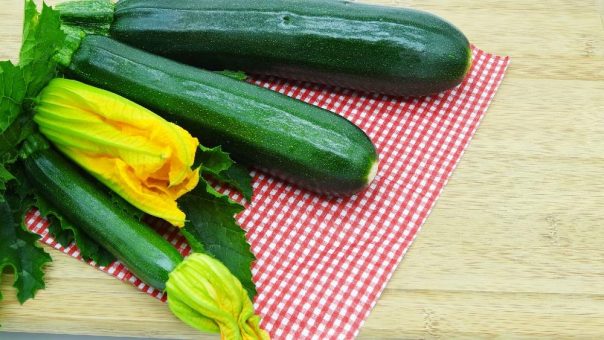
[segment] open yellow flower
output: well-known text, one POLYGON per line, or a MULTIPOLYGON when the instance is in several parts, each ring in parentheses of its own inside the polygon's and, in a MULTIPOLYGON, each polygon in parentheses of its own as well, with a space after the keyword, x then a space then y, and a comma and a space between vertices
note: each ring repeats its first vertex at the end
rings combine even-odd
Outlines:
POLYGON ((39 96, 34 118, 42 133, 61 151, 130 203, 146 213, 164 219, 177 227, 183 227, 186 215, 178 208, 176 200, 196 186, 199 180, 199 170, 192 167, 199 142, 184 129, 167 121, 141 106, 115 94, 73 80, 63 79, 53 79, 39 96))

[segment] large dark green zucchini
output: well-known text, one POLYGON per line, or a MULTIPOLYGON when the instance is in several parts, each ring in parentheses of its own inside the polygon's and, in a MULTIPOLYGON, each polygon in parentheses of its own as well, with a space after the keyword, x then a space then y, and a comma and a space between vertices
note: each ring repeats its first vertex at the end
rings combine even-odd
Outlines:
POLYGON ((319 192, 333 194, 351 194, 365 188, 373 178, 377 169, 377 156, 375 148, 367 136, 351 122, 335 114, 269 90, 211 72, 188 66, 133 48, 109 38, 100 36, 86 36, 73 56, 67 70, 70 74, 86 82, 111 91, 137 102, 185 128, 207 146, 222 145, 236 160, 268 171, 302 186, 319 192))
POLYGON ((260 1, 240 0, 121 0, 115 6, 115 16, 110 32, 113 37, 136 47, 186 63, 212 69, 234 69, 331 84, 349 88, 395 95, 428 95, 454 87, 463 80, 471 64, 471 53, 468 40, 456 27, 436 16, 416 10, 367 5, 338 0, 264 0, 260 1))
POLYGON ((174 247, 149 227, 128 214, 114 203, 108 195, 104 192, 90 179, 85 176, 72 164, 56 152, 50 149, 36 151, 24 161, 26 172, 41 194, 56 207, 60 213, 83 230, 88 235, 98 242, 129 268, 128 269, 144 282, 163 291, 170 272, 182 261, 182 257, 174 247))

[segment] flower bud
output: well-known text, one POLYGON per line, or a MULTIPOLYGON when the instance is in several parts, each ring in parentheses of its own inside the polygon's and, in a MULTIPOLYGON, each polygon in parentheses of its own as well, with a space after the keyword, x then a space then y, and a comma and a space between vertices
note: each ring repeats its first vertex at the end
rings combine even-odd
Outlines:
POLYGON ((111 189, 133 205, 146 213, 163 219, 176 226, 183 227, 186 215, 178 208, 176 200, 196 186, 199 180, 199 170, 192 167, 199 142, 184 129, 167 121, 141 106, 113 93, 93 87, 77 81, 65 79, 53 79, 39 95, 34 118, 41 132, 62 152, 111 189))
POLYGON ((235 340, 241 339, 246 340, 269 339, 269 335, 259 327, 260 317, 255 315, 253 305, 246 291, 236 277, 219 261, 206 254, 194 253, 188 257, 171 272, 166 287, 168 298, 168 304, 172 312, 184 322, 201 331, 216 333, 220 331, 222 339, 235 340))

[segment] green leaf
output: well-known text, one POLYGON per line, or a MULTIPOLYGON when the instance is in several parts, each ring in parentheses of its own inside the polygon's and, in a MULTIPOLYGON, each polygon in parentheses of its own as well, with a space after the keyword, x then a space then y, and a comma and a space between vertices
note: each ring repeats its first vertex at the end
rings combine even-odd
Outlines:
POLYGON ((22 45, 20 53, 20 61, 25 64, 28 60, 28 55, 32 55, 28 50, 32 49, 35 44, 36 35, 35 34, 35 28, 38 23, 39 14, 37 10, 36 5, 33 0, 26 0, 25 2, 24 13, 22 45))
MULTIPOLYGON (((15 182, 20 174, 15 172, 12 168, 13 164, 18 160, 18 150, 14 150, 13 152, 9 153, 0 154, 0 203, 5 201, 5 198, 4 198, 6 190, 10 183, 14 181, 15 182)), ((21 186, 18 186, 18 193, 22 192, 21 186)))
POLYGON ((15 179, 15 177, 6 169, 4 165, 0 164, 0 183, 4 184, 9 181, 15 179))
POLYGON ((71 243, 75 242, 80 251, 82 258, 87 261, 92 260, 97 264, 101 266, 107 266, 117 259, 103 247, 64 217, 56 210, 52 204, 42 197, 36 197, 35 205, 39 210, 41 215, 48 219, 51 222, 48 229, 50 234, 64 247, 68 247, 71 243))
MULTIPOLYGON (((14 148, 14 143, 22 141, 24 135, 31 132, 29 122, 23 121, 10 131, 8 136, 4 134, 6 130, 12 127, 17 118, 21 116, 22 112, 29 112, 30 107, 25 106, 32 103, 31 99, 37 96, 40 91, 57 73, 57 65, 53 58, 57 51, 63 46, 65 35, 61 30, 58 12, 43 4, 42 12, 38 13, 33 0, 26 0, 25 5, 25 10, 23 32, 23 41, 20 53, 20 61, 17 67, 7 60, 0 63, 0 152, 14 148)), ((27 117, 31 121, 31 114, 27 117)))
MULTIPOLYGON (((9 268, 15 273, 14 285, 18 291, 17 297, 21 303, 34 296, 37 290, 44 288, 43 271, 41 267, 52 259, 37 243, 38 236, 28 231, 23 224, 23 214, 33 205, 35 196, 32 187, 28 185, 26 176, 19 170, 18 163, 12 164, 21 157, 19 144, 36 129, 32 121, 32 105, 39 92, 57 73, 57 64, 53 59, 55 54, 62 46, 66 35, 61 31, 59 13, 44 4, 41 13, 37 12, 35 3, 31 0, 26 0, 23 31, 23 42, 20 53, 20 61, 17 67, 8 61, 0 62, 0 273, 9 268)), ((61 221, 62 233, 66 235, 64 229, 74 233, 74 228, 68 227, 61 221)), ((73 239, 80 238, 74 234, 73 239)), ((100 256, 100 261, 106 261, 100 256)))
POLYGON ((38 13, 35 5, 32 0, 27 0, 25 6, 25 10, 23 36, 23 41, 20 53, 20 60, 19 64, 22 68, 25 81, 27 85, 26 97, 30 98, 36 96, 41 90, 57 73, 57 65, 53 58, 63 45, 65 39, 65 35, 61 28, 60 13, 43 3, 41 13, 38 13))
POLYGON ((237 164, 233 164, 230 168, 218 174, 211 174, 210 176, 236 189, 241 192, 247 201, 251 201, 253 195, 252 178, 247 168, 241 165, 237 164))
POLYGON ((14 65, 9 61, 2 61, 0 64, 0 132, 4 132, 16 119, 21 113, 21 106, 26 94, 26 82, 22 71, 19 67, 14 65))
POLYGON ((4 156, 8 154, 12 157, 18 153, 18 146, 30 135, 35 131, 35 122, 31 119, 32 113, 28 112, 29 113, 22 114, 15 120, 12 123, 4 132, 0 133, 0 155, 4 156))
POLYGON ((183 229, 183 233, 195 251, 204 252, 213 256, 224 263, 227 268, 238 278, 252 299, 256 293, 255 285, 252 280, 251 266, 255 258, 245 237, 245 232, 236 222, 234 215, 242 211, 243 207, 217 192, 210 186, 202 181, 196 189, 181 198, 179 205, 186 215, 188 219, 183 229))
MULTIPOLYGON (((197 188, 179 200, 179 205, 187 216, 188 220, 181 231, 194 251, 211 254, 226 265, 229 269, 241 282, 248 292, 251 298, 256 294, 255 286, 252 280, 251 265, 255 258, 245 237, 245 233, 237 223, 234 216, 243 210, 242 206, 232 201, 226 196, 219 193, 202 178, 197 188)), ((203 177, 210 177, 227 184, 238 190, 250 201, 252 194, 251 177, 247 169, 234 163, 227 152, 222 151, 221 147, 209 148, 200 145, 196 160, 201 166, 201 173, 203 177)))
POLYGON ((214 173, 219 173, 231 167, 235 163, 230 157, 228 153, 224 152, 220 146, 212 148, 209 148, 202 145, 199 145, 200 152, 198 152, 196 161, 199 161, 203 167, 203 171, 214 173))
POLYGON ((8 182, 15 179, 15 177, 8 171, 4 165, 0 163, 0 202, 4 201, 4 190, 5 192, 7 182, 8 182))
POLYGON ((200 152, 198 153, 196 161, 200 162, 202 167, 201 172, 202 176, 210 177, 228 185, 241 192, 249 202, 252 198, 253 190, 251 182, 251 177, 248 170, 244 167, 234 162, 230 157, 228 153, 224 152, 220 146, 213 148, 208 148, 200 145, 200 152))
POLYGON ((23 220, 24 206, 24 198, 17 195, 9 195, 4 197, 0 205, 0 273, 6 271, 9 267, 15 275, 13 286, 17 289, 17 295, 18 299, 22 304, 27 300, 34 297, 37 291, 45 287, 44 278, 43 266, 52 260, 50 255, 43 250, 37 243, 39 236, 28 231, 24 226, 23 220))
POLYGON ((32 206, 35 189, 30 184, 21 162, 18 162, 19 158, 14 158, 4 163, 4 167, 12 174, 15 179, 11 181, 7 182, 7 190, 6 195, 9 197, 18 197, 18 202, 20 202, 20 206, 23 213, 29 210, 32 206))
POLYGON ((204 246, 194 234, 190 233, 187 229, 188 228, 182 228, 181 227, 180 232, 187 240, 187 242, 191 248, 193 252, 200 253, 207 253, 207 252, 204 246))

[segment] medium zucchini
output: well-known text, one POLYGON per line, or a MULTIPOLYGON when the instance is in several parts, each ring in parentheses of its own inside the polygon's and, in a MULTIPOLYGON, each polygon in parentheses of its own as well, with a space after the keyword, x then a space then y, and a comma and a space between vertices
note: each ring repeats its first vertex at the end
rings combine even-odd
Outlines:
POLYGON ((377 169, 377 154, 374 146, 364 132, 343 117, 272 91, 221 75, 182 64, 133 48, 112 39, 100 36, 85 36, 67 64, 67 73, 86 82, 119 94, 144 106, 185 128, 204 145, 211 146, 222 145, 237 161, 263 169, 306 188, 327 194, 352 194, 365 188, 375 176, 377 169))
POLYGON ((254 313, 252 303, 240 282, 221 262, 206 254, 194 253, 184 260, 174 247, 149 227, 138 221, 113 202, 109 196, 97 187, 96 183, 86 176, 72 164, 52 149, 40 149, 35 146, 35 140, 30 137, 26 142, 25 150, 30 155, 23 161, 27 176, 31 179, 39 194, 51 202, 61 215, 77 225, 92 238, 117 257, 135 275, 144 282, 167 293, 170 310, 184 322, 202 331, 215 333, 222 332, 222 338, 235 339, 269 339, 268 334, 259 327, 260 317, 254 313))
POLYGON ((168 279, 168 275, 182 261, 182 257, 174 247, 148 226, 137 220, 115 204, 107 194, 98 188, 92 180, 85 176, 72 164, 52 149, 36 151, 23 161, 27 174, 44 198, 52 202, 62 215, 77 225, 88 235, 104 247, 124 264, 132 272, 144 282, 156 288, 164 290, 168 279))
MULTIPOLYGON (((280 76, 288 78, 331 84, 349 88, 394 95, 428 95, 454 87, 463 80, 471 64, 471 53, 468 40, 457 28, 437 16, 416 10, 360 4, 339 0, 266 0, 260 1, 238 0, 121 0, 116 5, 110 33, 113 37, 130 45, 183 62, 212 69, 233 69, 280 76)), ((86 9, 67 5, 65 9, 67 20, 81 24, 105 22, 109 13, 94 8, 86 9), (100 13, 97 18, 89 15, 95 10, 100 13)))

